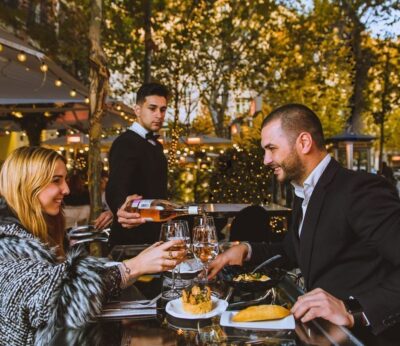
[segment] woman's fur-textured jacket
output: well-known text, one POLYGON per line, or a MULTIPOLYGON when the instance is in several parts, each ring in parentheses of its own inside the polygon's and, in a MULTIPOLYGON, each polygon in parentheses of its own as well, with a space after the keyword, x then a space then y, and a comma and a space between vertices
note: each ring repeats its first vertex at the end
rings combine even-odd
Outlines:
POLYGON ((58 262, 52 250, 24 229, 18 221, 9 211, 4 202, 0 201, 0 345, 46 345, 50 343, 58 328, 69 327, 78 328, 83 326, 101 311, 102 303, 107 295, 106 286, 103 280, 105 269, 102 262, 98 259, 85 256, 77 252, 70 253, 63 262, 58 262))

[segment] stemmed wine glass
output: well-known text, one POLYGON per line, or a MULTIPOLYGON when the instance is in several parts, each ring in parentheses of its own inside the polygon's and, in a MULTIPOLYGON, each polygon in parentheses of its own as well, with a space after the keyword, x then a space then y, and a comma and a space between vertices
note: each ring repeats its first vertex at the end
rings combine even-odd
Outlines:
POLYGON ((193 236, 192 240, 193 252, 196 258, 202 263, 203 267, 203 280, 206 285, 208 282, 208 268, 211 261, 217 256, 219 251, 218 242, 215 225, 212 217, 203 217, 202 219, 198 218, 195 221, 193 231, 193 236))
MULTIPOLYGON (((161 225, 160 241, 161 240, 166 242, 172 240, 183 240, 183 245, 172 247, 169 249, 172 251, 177 251, 186 250, 189 245, 190 247, 190 235, 188 226, 186 221, 182 220, 175 220, 161 225)), ((180 292, 176 289, 176 285, 175 278, 176 270, 180 267, 177 265, 172 271, 172 286, 170 291, 163 292, 163 296, 168 299, 174 299, 180 297, 180 292)))

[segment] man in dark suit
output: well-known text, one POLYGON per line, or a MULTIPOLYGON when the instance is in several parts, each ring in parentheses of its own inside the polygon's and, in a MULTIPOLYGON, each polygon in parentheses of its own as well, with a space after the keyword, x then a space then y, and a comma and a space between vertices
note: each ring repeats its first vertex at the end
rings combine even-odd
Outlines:
POLYGON ((393 187, 384 178, 363 172, 354 172, 341 167, 326 151, 321 123, 316 115, 304 105, 291 104, 276 109, 264 119, 262 126, 261 144, 265 151, 264 164, 271 168, 279 181, 291 181, 295 194, 292 225, 283 243, 274 245, 258 244, 241 244, 221 254, 210 266, 210 277, 214 276, 225 264, 240 264, 244 261, 259 262, 278 253, 285 257, 287 266, 299 267, 304 277, 307 293, 300 297, 292 308, 294 316, 304 322, 319 317, 347 327, 364 326, 377 335, 400 321, 400 201, 393 187))
POLYGON ((124 212, 126 204, 132 199, 142 197, 148 199, 167 199, 167 160, 163 152, 163 148, 154 132, 159 131, 163 124, 167 108, 169 93, 166 87, 157 83, 149 83, 141 86, 137 93, 135 109, 137 119, 127 131, 123 133, 113 142, 109 155, 110 174, 106 190, 106 201, 115 216, 111 230, 110 241, 111 246, 118 244, 136 244, 153 243, 159 239, 160 224, 150 222, 146 223, 137 213, 124 212))

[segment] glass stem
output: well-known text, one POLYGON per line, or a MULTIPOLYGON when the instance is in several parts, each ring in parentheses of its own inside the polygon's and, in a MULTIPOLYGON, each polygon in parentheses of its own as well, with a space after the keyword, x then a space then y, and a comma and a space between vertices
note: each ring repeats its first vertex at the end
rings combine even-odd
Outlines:
POLYGON ((175 274, 176 266, 172 271, 172 286, 171 291, 174 292, 176 291, 175 284, 175 274))
POLYGON ((204 281, 206 285, 208 282, 208 263, 204 263, 203 267, 204 269, 204 281))
POLYGON ((181 274, 181 264, 178 264, 177 269, 177 279, 178 281, 182 281, 181 274))

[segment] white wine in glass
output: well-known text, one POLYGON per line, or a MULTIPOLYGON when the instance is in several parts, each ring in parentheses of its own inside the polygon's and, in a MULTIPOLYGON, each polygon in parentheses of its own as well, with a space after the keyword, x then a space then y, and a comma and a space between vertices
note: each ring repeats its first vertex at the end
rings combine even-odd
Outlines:
POLYGON ((215 226, 208 224, 202 224, 204 225, 195 226, 193 230, 193 237, 192 244, 194 256, 202 263, 203 267, 203 274, 204 282, 208 284, 208 267, 211 261, 217 256, 219 251, 218 242, 215 226))
MULTIPOLYGON (((183 244, 178 245, 174 246, 169 249, 171 251, 179 251, 186 250, 190 243, 190 239, 189 230, 186 221, 178 221, 180 220, 162 224, 161 229, 160 240, 164 241, 177 240, 182 240, 183 244)), ((172 271, 172 285, 171 290, 164 292, 163 293, 164 298, 171 299, 175 299, 180 297, 180 292, 176 288, 176 270, 179 266, 178 264, 172 271)))

